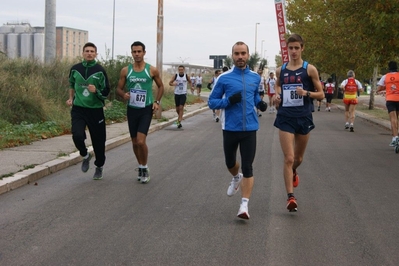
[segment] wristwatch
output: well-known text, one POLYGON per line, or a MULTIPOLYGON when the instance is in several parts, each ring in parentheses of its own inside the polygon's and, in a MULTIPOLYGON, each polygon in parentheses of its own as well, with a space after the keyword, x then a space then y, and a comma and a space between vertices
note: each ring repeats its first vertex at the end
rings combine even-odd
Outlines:
POLYGON ((310 90, 309 92, 308 90, 306 95, 309 97, 310 97, 310 90))
POLYGON ((156 102, 159 106, 160 105, 160 101, 155 101, 155 104, 156 102))

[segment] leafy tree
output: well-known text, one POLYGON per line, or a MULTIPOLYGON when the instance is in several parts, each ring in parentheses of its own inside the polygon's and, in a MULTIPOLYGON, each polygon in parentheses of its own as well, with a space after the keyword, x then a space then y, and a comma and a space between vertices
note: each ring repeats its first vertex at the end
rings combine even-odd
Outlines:
POLYGON ((233 62, 232 57, 228 56, 224 59, 224 65, 230 68, 233 66, 233 62))
POLYGON ((263 70, 266 66, 267 68, 268 63, 266 59, 264 57, 263 60, 262 58, 259 66, 260 67, 258 68, 263 70))
POLYGON ((261 60, 260 55, 256 52, 252 54, 251 54, 249 58, 247 63, 250 69, 253 70, 257 67, 258 64, 261 60))
POLYGON ((281 51, 279 54, 275 56, 275 63, 277 67, 282 66, 282 62, 281 51))
MULTIPOLYGON (((337 73, 337 80, 342 80, 349 69, 353 69, 356 73, 356 77, 361 80, 373 78, 375 87, 376 76, 381 65, 386 65, 388 61, 398 58, 397 53, 399 46, 399 26, 399 1, 395 0, 326 0, 320 1, 298 0, 287 0, 287 26, 288 32, 294 32, 300 34, 305 40, 304 58, 309 59, 321 72, 332 73, 337 73)), ((370 98, 370 110, 373 106, 373 92, 370 98)))

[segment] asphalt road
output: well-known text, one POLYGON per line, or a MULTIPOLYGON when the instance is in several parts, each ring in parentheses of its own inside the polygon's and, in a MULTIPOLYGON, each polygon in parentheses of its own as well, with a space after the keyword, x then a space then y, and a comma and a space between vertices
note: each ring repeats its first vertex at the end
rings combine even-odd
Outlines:
POLYGON ((396 210, 396 202, 399 191, 398 156, 388 144, 391 138, 387 130, 358 118, 355 123, 355 133, 344 131, 343 112, 335 109, 330 113, 322 111, 314 113, 316 128, 312 133, 304 161, 299 169, 300 183, 295 192, 299 204, 297 213, 290 213, 285 209, 286 197, 282 174, 283 158, 278 139, 278 131, 272 126, 275 116, 266 113, 260 118, 261 128, 258 133, 258 147, 254 167, 255 185, 249 205, 250 221, 236 219, 241 196, 227 197, 226 190, 231 178, 225 168, 220 125, 212 121, 210 110, 183 121, 183 130, 177 130, 174 125, 148 136, 151 181, 147 185, 136 182, 136 164, 130 143, 108 151, 104 179, 96 182, 91 179, 93 168, 86 174, 81 173, 79 164, 38 180, 37 185, 31 184, 10 192, 0 195, 0 265, 363 265, 399 265, 399 214, 396 210))

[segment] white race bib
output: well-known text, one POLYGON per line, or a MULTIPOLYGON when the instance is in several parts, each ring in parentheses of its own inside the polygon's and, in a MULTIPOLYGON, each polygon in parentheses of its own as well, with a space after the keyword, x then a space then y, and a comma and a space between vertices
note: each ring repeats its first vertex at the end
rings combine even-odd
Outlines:
POLYGON ((147 92, 146 90, 134 89, 130 89, 130 98, 129 105, 132 106, 136 107, 143 108, 145 107, 147 92))
POLYGON ((182 90, 183 92, 184 86, 183 82, 179 82, 178 84, 178 88, 181 92, 182 90))
POLYGON ((303 96, 297 94, 296 89, 298 87, 299 87, 303 88, 303 84, 283 84, 282 88, 283 90, 283 101, 282 106, 285 107, 293 107, 302 106, 304 105, 304 101, 303 96))

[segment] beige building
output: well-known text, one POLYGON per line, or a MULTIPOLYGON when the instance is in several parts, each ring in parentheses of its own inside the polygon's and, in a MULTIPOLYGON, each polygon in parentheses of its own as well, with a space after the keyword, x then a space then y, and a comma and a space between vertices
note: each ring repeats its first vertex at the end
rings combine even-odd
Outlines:
MULTIPOLYGON (((65 27, 56 27, 56 55, 58 59, 73 59, 77 57, 82 55, 82 51, 84 44, 88 42, 88 31, 77 29, 65 27)), ((44 27, 34 27, 36 32, 40 32, 44 33, 44 27)))

